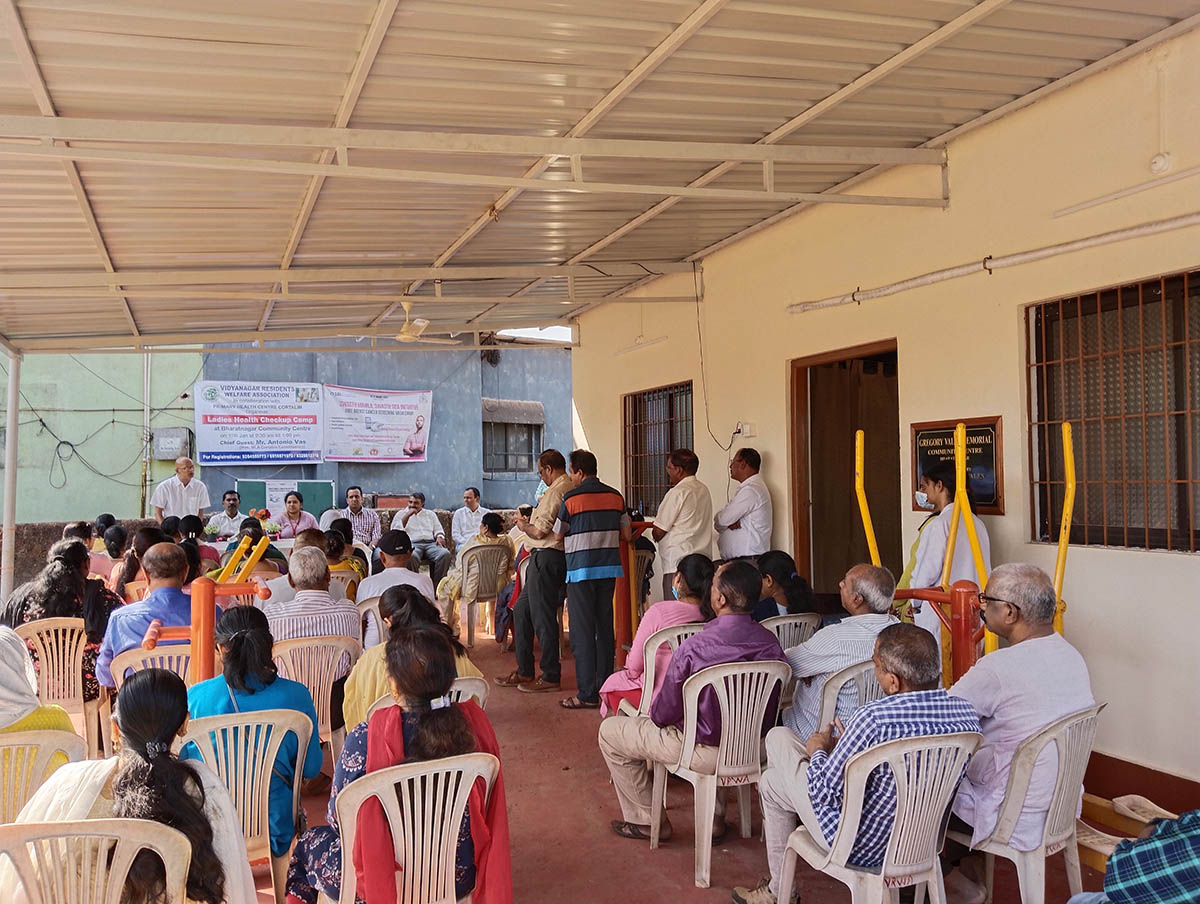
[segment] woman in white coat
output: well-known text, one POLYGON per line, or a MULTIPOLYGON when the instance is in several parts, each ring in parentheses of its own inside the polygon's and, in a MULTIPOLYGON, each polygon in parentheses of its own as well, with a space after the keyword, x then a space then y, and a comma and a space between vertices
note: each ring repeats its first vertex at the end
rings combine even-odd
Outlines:
MULTIPOLYGON (((214 773, 202 764, 181 762, 171 751, 172 741, 187 732, 187 687, 175 673, 157 668, 137 672, 122 685, 114 718, 114 742, 120 742, 121 751, 116 757, 67 764, 57 770, 22 808, 17 823, 74 822, 85 819, 136 818, 153 820, 181 831, 191 842, 191 857, 187 880, 187 900, 196 904, 256 904, 257 900, 237 812, 224 785, 214 773)), ((125 888, 128 901, 158 901, 163 889, 164 876, 161 864, 153 854, 135 858, 125 888)), ((8 863, 0 872, 0 901, 11 904, 26 900, 8 863)))
MULTIPOLYGON (((939 587, 953 515, 956 486, 955 466, 952 458, 933 463, 921 475, 916 493, 917 505, 933 510, 934 515, 922 526, 911 569, 906 569, 909 579, 906 586, 914 589, 939 587)), ((964 519, 960 518, 949 583, 967 579, 981 586, 983 576, 978 574, 964 519)), ((927 602, 914 616, 914 622, 932 633, 941 647, 942 624, 927 602)), ((972 513, 985 569, 990 572, 990 542, 985 524, 972 513)))

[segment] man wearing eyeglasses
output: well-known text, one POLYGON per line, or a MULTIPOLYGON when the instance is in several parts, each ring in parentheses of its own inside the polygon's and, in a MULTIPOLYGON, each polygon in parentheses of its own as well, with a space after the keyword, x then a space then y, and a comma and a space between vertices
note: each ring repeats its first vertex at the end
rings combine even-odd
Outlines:
MULTIPOLYGON (((1058 599, 1049 575, 1030 564, 1004 564, 993 570, 985 592, 979 595, 985 626, 1008 644, 981 659, 948 690, 950 694, 970 702, 979 714, 985 743, 972 758, 954 803, 952 828, 971 834, 973 845, 992 833, 1005 792, 1014 751, 1023 741, 1054 722, 1095 705, 1087 666, 1081 654, 1052 628, 1058 599)), ((1057 777, 1057 749, 1051 743, 1036 761, 1025 801, 1009 842, 1017 850, 1028 851, 1039 847, 1057 777)), ((979 895, 983 888, 967 888, 982 877, 981 858, 965 859, 967 851, 947 841, 946 860, 954 865, 962 861, 959 874, 947 877, 947 889, 959 884, 963 901, 979 895)))

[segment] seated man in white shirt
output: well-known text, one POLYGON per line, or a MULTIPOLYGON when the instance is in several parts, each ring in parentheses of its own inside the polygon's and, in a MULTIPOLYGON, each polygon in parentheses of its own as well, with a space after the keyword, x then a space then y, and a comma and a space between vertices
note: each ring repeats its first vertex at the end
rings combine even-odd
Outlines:
MULTIPOLYGON (((269 623, 271 636, 275 643, 298 638, 338 636, 361 642, 361 620, 357 606, 344 599, 334 601, 329 592, 330 574, 323 550, 310 547, 293 549, 286 578, 295 592, 294 598, 286 601, 267 600, 262 607, 269 623)), ((336 672, 331 695, 331 728, 343 728, 342 704, 345 680, 353 663, 345 655, 336 672)))
POLYGON ((451 534, 455 545, 456 552, 470 540, 479 534, 483 516, 488 514, 490 510, 480 505, 480 491, 475 487, 467 487, 463 493, 463 499, 464 505, 453 513, 451 534))
MULTIPOLYGON (((384 533, 378 545, 384 567, 382 571, 360 581, 355 599, 360 602, 381 596, 387 588, 400 584, 407 584, 415 587, 432 603, 436 606, 436 594, 433 583, 428 575, 412 571, 409 567, 413 546, 406 532, 402 530, 393 529, 384 533)), ((368 621, 364 637, 364 650, 380 642, 379 627, 372 616, 368 621)))
POLYGON ((210 516, 207 523, 208 527, 216 526, 216 538, 228 538, 238 533, 245 516, 240 511, 240 494, 235 490, 230 489, 225 491, 222 497, 222 510, 210 516))
POLYGON ((437 586, 450 568, 453 558, 446 546, 445 532, 435 512, 425 507, 426 497, 422 492, 410 493, 408 508, 399 514, 401 526, 412 544, 412 555, 409 566, 416 572, 422 561, 428 562, 433 586, 437 586))
MULTIPOLYGON (((255 605, 265 609, 267 603, 283 603, 293 600, 296 594, 294 586, 289 580, 289 574, 283 574, 268 580, 255 576, 254 580, 265 585, 271 592, 267 601, 260 601, 255 597, 255 605)), ((292 553, 304 548, 315 548, 325 552, 325 535, 321 530, 309 529, 300 532, 293 542, 292 553)), ((340 582, 331 585, 329 592, 334 600, 346 600, 346 586, 340 582)))
MULTIPOLYGON (((778 733, 790 729, 797 745, 801 745, 820 728, 818 721, 824 685, 827 679, 840 670, 871 659, 878 633, 899 620, 891 614, 895 582, 889 569, 861 563, 850 568, 839 584, 842 605, 850 616, 818 631, 806 642, 784 651, 797 681, 791 707, 783 712, 783 728, 772 729, 778 733)), ((838 698, 836 716, 847 724, 857 704, 857 691, 853 684, 844 687, 838 698)))
MULTIPOLYGON (((1057 601, 1052 581, 1044 571, 1031 564, 1004 564, 993 570, 985 591, 979 595, 987 628, 1008 644, 982 658, 948 690, 950 694, 970 702, 980 717, 985 742, 972 758, 953 805, 952 828, 971 834, 974 844, 993 832, 1007 785, 1012 757, 1020 743, 1055 721, 1095 705, 1088 670, 1082 655, 1052 628, 1057 601)), ((1035 764, 1029 789, 1009 843, 1018 850, 1029 851, 1039 846, 1057 776, 1057 748, 1048 744, 1035 764)), ((947 841, 946 859, 953 864, 965 858, 966 850, 947 841)), ((964 863, 963 878, 973 882, 981 877, 977 864, 964 863)), ((978 898, 979 888, 967 890, 978 898)))
POLYGON ((654 541, 659 544, 658 552, 662 560, 663 599, 670 599, 677 563, 687 555, 697 553, 709 557, 712 552, 712 499, 709 490, 696 476, 700 461, 692 449, 681 448, 670 451, 666 464, 666 472, 670 486, 657 510, 652 531, 654 541))
POLYGON ((729 464, 730 476, 741 484, 733 498, 715 516, 714 525, 718 533, 718 545, 721 558, 727 560, 739 557, 760 555, 770 549, 773 513, 770 494, 760 474, 761 457, 755 449, 747 447, 738 450, 729 464))

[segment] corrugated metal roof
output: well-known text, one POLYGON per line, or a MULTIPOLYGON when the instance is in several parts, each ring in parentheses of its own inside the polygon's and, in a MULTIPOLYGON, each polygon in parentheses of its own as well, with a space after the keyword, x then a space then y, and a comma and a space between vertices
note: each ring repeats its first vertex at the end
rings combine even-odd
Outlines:
POLYGON ((410 317, 429 319, 426 337, 562 322, 672 261, 682 262, 868 170, 875 164, 833 154, 830 159, 729 162, 706 154, 716 141, 758 147, 918 148, 957 128, 987 120, 1031 93, 1200 24, 1200 0, 674 0, 611 0, 603 4, 544 0, 108 0, 0 0, 0 127, 0 340, 23 349, 145 344, 222 335, 389 335, 405 321, 400 296, 411 294, 410 317), (341 128, 473 136, 468 151, 363 146, 341 128), (247 269, 245 282, 121 285, 104 274, 247 269), (404 276, 300 282, 304 270, 327 268, 435 267, 438 281, 404 276), (599 267, 568 278, 497 271, 491 278, 458 279, 454 267, 589 264, 599 267), (576 157, 502 145, 496 136, 568 137, 576 157), (688 142, 691 158, 628 152, 610 139, 688 142), (275 131, 265 138, 244 126, 321 128, 322 144, 275 131), (58 288, 63 273, 93 274, 95 282, 58 288), (171 123, 206 123, 200 134, 171 133, 171 123), (160 124, 149 139, 131 133, 145 123, 160 124), (615 274, 603 262, 631 263, 615 274))

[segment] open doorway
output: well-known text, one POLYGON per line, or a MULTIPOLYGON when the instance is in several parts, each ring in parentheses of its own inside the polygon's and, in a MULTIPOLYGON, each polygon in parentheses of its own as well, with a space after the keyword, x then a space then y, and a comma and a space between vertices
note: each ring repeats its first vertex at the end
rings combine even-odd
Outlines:
POLYGON ((902 569, 900 483, 901 473, 896 342, 891 340, 791 361, 793 445, 793 510, 795 546, 794 554, 799 572, 808 576, 817 593, 836 593, 840 579, 852 564, 870 561, 854 488, 854 432, 861 428, 866 434, 865 482, 881 560, 898 577, 902 569))

